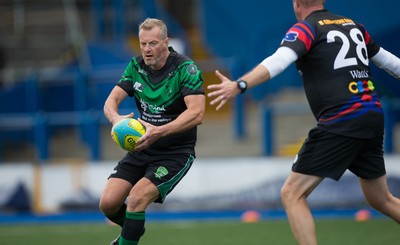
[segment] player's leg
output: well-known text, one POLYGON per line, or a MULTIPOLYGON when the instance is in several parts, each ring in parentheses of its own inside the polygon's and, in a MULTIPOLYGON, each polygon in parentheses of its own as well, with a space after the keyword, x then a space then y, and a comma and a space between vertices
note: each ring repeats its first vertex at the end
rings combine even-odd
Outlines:
POLYGON ((130 192, 127 201, 127 208, 125 221, 122 228, 121 235, 119 239, 119 244, 138 244, 140 237, 144 234, 145 216, 145 211, 148 206, 153 202, 158 199, 159 195, 159 191, 156 185, 146 178, 142 178, 133 187, 130 192))
POLYGON ((309 131, 308 137, 303 144, 296 158, 292 167, 292 171, 282 188, 281 193, 282 202, 285 208, 292 231, 299 244, 305 244, 310 245, 317 244, 315 226, 309 206, 306 199, 318 184, 326 177, 338 180, 343 174, 354 159, 354 151, 358 150, 357 144, 358 142, 346 137, 339 136, 316 128, 309 131))
POLYGON ((156 185, 154 184, 148 179, 144 177, 134 186, 133 187, 130 192, 127 201, 127 211, 130 212, 141 212, 145 211, 146 208, 159 197, 159 191, 156 185))
POLYGON ((364 140, 364 144, 357 160, 349 169, 359 177, 359 181, 363 192, 368 203, 374 208, 393 219, 400 224, 400 200, 391 194, 388 189, 383 153, 383 136, 364 140))
POLYGON ((126 198, 128 195, 132 187, 131 183, 123 179, 115 178, 109 178, 107 181, 101 197, 99 204, 99 208, 108 219, 122 227, 125 220, 126 207, 125 202, 126 198))
POLYGON ((294 236, 298 243, 298 244, 311 245, 317 244, 315 224, 308 204, 306 199, 308 196, 323 179, 322 177, 313 176, 292 172, 291 172, 284 184, 281 191, 281 198, 294 236))
MULTIPOLYGON (((127 154, 118 164, 114 169, 109 177, 102 195, 100 203, 100 208, 109 220, 123 227, 126 220, 126 216, 127 206, 125 202, 134 185, 144 176, 146 169, 145 165, 147 157, 145 154, 127 154)), ((118 237, 110 243, 113 244, 119 244, 119 237, 118 237)))
POLYGON ((166 155, 161 155, 156 157, 152 157, 150 162, 146 170, 145 177, 136 183, 132 189, 127 200, 127 208, 126 219, 121 234, 119 244, 137 244, 144 232, 145 216, 145 209, 153 202, 163 203, 166 197, 174 188, 186 174, 189 170, 194 160, 194 156, 187 154, 180 154, 174 155, 168 154, 166 155))
POLYGON ((384 214, 390 217, 398 223, 400 223, 400 199, 396 198, 389 192, 387 184, 387 180, 386 175, 380 177, 375 179, 365 179, 359 178, 360 184, 363 192, 368 203, 374 208, 384 214))

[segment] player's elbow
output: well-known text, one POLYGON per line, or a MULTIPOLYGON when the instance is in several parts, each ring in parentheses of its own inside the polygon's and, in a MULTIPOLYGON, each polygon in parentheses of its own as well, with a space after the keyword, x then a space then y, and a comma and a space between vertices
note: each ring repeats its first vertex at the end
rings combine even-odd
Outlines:
POLYGON ((204 115, 206 108, 205 96, 203 95, 191 95, 193 96, 189 96, 185 97, 185 100, 187 108, 185 114, 189 115, 188 118, 190 120, 190 124, 194 126, 199 125, 203 123, 204 115))
POLYGON ((194 113, 193 121, 195 125, 199 125, 203 123, 204 117, 204 110, 200 110, 196 111, 195 115, 194 113))

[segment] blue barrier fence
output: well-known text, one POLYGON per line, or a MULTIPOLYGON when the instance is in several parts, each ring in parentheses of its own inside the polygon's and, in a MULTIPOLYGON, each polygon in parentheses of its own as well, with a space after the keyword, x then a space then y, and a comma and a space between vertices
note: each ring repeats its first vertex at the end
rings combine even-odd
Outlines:
MULTIPOLYGON (((2 107, 0 114, 0 156, 2 156, 5 144, 20 142, 30 142, 34 144, 36 153, 36 159, 43 162, 49 158, 49 140, 54 130, 63 128, 76 127, 79 133, 80 140, 86 144, 90 150, 90 159, 95 160, 101 160, 100 145, 100 125, 109 123, 103 115, 102 107, 109 93, 115 85, 125 67, 125 63, 108 66, 104 66, 90 74, 85 74, 77 70, 56 73, 56 77, 52 76, 39 75, 31 76, 26 82, 18 84, 11 89, 0 91, 0 103, 7 106, 2 107)), ((134 111, 137 115, 136 104, 132 101, 126 100, 121 104, 120 111, 122 113, 134 111)))

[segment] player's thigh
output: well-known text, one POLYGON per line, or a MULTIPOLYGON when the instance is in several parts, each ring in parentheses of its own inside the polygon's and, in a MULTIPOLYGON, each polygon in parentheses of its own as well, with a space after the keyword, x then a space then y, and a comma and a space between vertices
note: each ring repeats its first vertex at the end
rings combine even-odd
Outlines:
POLYGON ((373 179, 367 179, 359 178, 359 181, 363 192, 365 197, 368 202, 369 203, 374 206, 379 205, 386 200, 387 200, 390 195, 388 188, 386 175, 373 179))
POLYGON ((353 138, 341 136, 327 132, 318 128, 310 130, 308 137, 303 144, 298 154, 292 167, 292 171, 311 176, 316 176, 332 178, 332 179, 339 180, 346 170, 356 159, 361 148, 360 140, 353 138))
POLYGON ((110 212, 117 211, 121 205, 125 202, 127 196, 132 188, 132 184, 126 180, 118 178, 109 178, 107 181, 100 200, 100 209, 105 212, 109 211, 110 212))
POLYGON ((383 149, 383 136, 376 137, 376 138, 360 140, 360 144, 362 147, 358 155, 356 160, 349 166, 349 170, 359 177, 363 179, 376 179, 386 174, 386 172, 383 154, 384 154, 383 149))
POLYGON ((145 209, 150 204, 159 198, 160 193, 157 186, 148 179, 148 178, 145 177, 141 179, 134 185, 129 194, 128 201, 128 210, 131 211, 140 211, 145 209), (132 206, 138 209, 139 210, 130 210, 131 206, 132 206))
POLYGON ((307 197, 318 185, 324 178, 322 177, 304 174, 295 172, 291 172, 285 182, 282 188, 281 192, 282 198, 289 201, 290 200, 297 200, 302 197, 307 197))
POLYGON ((162 203, 165 199, 168 194, 173 190, 189 171, 192 165, 195 158, 193 155, 187 154, 176 154, 174 155, 164 155, 160 156, 152 162, 149 166, 146 171, 145 177, 151 181, 158 188, 159 192, 159 198, 154 202, 162 203))

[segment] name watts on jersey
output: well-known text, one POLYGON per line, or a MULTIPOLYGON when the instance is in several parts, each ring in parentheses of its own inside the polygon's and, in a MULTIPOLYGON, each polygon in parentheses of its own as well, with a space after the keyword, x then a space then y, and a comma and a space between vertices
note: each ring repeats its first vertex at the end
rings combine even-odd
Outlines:
POLYGON ((350 71, 349 71, 353 78, 353 79, 360 78, 368 78, 369 76, 368 71, 364 70, 352 70, 350 71))

